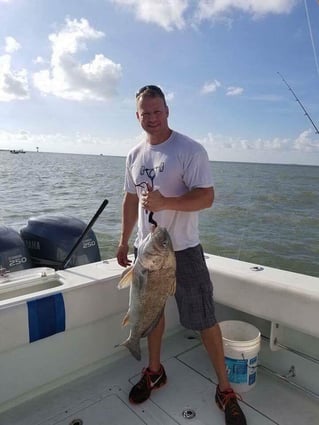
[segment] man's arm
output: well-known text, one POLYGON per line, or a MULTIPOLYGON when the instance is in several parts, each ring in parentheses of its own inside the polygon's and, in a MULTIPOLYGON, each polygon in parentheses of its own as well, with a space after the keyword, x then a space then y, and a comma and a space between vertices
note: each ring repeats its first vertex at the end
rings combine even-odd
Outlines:
POLYGON ((143 207, 144 208, 149 210, 155 212, 162 210, 171 210, 191 212, 192 211, 198 211, 203 209, 208 208, 213 204, 214 198, 214 187, 208 188, 197 188, 193 189, 181 196, 173 197, 165 197, 157 190, 144 194, 141 199, 143 207))
POLYGON ((119 264, 124 267, 129 266, 131 262, 127 257, 129 249, 128 243, 138 217, 138 204, 139 200, 137 195, 130 193, 126 192, 123 199, 122 208, 122 228, 117 255, 117 259, 119 264))

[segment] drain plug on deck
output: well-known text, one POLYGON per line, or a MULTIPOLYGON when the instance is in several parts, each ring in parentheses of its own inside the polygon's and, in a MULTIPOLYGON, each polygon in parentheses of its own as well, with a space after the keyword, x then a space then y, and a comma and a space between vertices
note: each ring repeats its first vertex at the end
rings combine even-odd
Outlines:
POLYGON ((83 421, 80 419, 75 419, 71 421, 69 425, 83 425, 83 421))
POLYGON ((196 415, 195 411, 192 409, 186 409, 182 412, 182 416, 186 419, 193 419, 196 415))

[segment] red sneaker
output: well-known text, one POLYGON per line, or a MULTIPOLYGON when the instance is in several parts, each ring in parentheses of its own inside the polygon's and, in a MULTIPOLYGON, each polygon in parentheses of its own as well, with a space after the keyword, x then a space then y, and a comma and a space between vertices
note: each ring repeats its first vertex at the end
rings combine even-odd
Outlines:
POLYGON ((218 385, 217 387, 215 396, 215 400, 219 408, 225 412, 225 421, 226 425, 247 425, 245 416, 238 403, 238 399, 241 400, 241 397, 234 392, 232 388, 230 388, 222 392, 218 385))
POLYGON ((158 372, 153 372, 146 368, 142 369, 142 377, 138 383, 134 385, 130 392, 129 397, 130 402, 137 404, 141 403, 147 400, 150 396, 152 390, 157 389, 164 385, 167 381, 167 377, 164 369, 162 365, 158 372))

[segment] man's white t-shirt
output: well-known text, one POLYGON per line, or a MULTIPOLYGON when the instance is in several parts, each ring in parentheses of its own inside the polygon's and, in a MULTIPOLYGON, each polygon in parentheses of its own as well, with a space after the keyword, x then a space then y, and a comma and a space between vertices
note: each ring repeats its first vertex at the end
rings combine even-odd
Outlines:
MULTIPOLYGON (((213 181, 211 169, 207 153, 202 145, 188 137, 173 131, 169 139, 157 145, 152 145, 146 141, 140 143, 130 151, 127 157, 124 190, 130 193, 135 193, 140 197, 143 192, 147 190, 147 185, 155 190, 159 190, 163 196, 168 197, 180 196, 192 189, 213 187, 213 181)), ((174 250, 178 251, 199 245, 198 218, 198 211, 188 212, 169 210, 163 210, 155 213, 153 217, 159 226, 164 227, 168 230, 172 241, 174 250)), ((149 214, 139 204, 137 237, 134 244, 137 248, 150 231, 149 214)))

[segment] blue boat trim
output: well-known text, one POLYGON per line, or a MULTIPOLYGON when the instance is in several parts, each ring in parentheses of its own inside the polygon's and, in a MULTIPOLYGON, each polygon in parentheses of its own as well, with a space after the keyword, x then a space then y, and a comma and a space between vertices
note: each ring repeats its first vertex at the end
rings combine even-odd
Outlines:
POLYGON ((29 334, 29 342, 31 343, 36 341, 53 335, 65 331, 65 307, 62 293, 58 293, 47 297, 45 297, 27 302, 28 310, 29 334))

